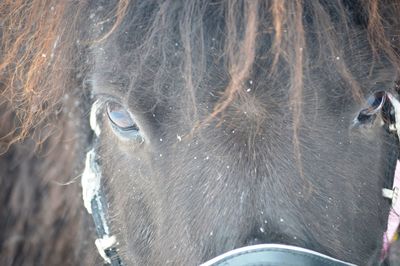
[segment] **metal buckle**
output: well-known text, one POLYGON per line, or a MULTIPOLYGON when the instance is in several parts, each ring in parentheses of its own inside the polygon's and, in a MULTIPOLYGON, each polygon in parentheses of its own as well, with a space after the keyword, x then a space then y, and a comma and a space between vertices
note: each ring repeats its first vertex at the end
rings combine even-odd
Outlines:
POLYGON ((114 236, 103 236, 103 238, 99 238, 95 240, 95 244, 99 253, 104 260, 108 263, 111 264, 111 260, 107 254, 106 255, 106 250, 111 249, 117 243, 116 241, 116 237, 114 236))

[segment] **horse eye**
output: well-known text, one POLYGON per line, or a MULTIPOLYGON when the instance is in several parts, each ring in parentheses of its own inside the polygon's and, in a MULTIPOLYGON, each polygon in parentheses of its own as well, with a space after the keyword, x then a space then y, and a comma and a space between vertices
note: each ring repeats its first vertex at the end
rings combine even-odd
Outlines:
POLYGON ((107 111, 108 117, 112 124, 120 130, 123 131, 139 131, 138 127, 127 110, 121 105, 117 103, 113 102, 108 102, 107 105, 107 111))
POLYGON ((367 99, 367 107, 361 110, 356 118, 354 122, 354 125, 361 125, 372 124, 374 121, 378 113, 385 109, 384 108, 384 107, 387 95, 385 91, 380 91, 376 92, 367 99))
POLYGON ((367 102, 369 106, 367 108, 370 113, 376 113, 381 110, 385 102, 386 96, 386 92, 384 91, 379 91, 377 92, 376 92, 368 98, 367 102))

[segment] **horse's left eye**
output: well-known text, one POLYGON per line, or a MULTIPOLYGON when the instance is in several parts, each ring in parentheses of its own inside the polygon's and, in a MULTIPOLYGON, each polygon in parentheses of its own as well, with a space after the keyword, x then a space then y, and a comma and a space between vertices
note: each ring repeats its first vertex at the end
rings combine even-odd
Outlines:
POLYGON ((139 131, 139 129, 130 114, 121 104, 114 102, 108 102, 107 105, 107 112, 109 119, 112 123, 118 129, 122 131, 139 131))

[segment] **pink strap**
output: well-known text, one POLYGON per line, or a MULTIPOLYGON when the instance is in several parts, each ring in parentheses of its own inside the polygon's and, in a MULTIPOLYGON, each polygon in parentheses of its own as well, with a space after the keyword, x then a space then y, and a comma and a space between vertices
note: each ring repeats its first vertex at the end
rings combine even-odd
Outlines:
MULTIPOLYGON (((400 200, 393 199, 395 200, 391 202, 393 203, 392 204, 388 219, 387 231, 384 233, 383 240, 382 255, 382 259, 386 257, 388 251, 391 243, 399 226, 400 222, 400 200)), ((400 190, 400 162, 398 159, 396 166, 395 174, 394 178, 393 187, 393 192, 396 188, 400 190)))

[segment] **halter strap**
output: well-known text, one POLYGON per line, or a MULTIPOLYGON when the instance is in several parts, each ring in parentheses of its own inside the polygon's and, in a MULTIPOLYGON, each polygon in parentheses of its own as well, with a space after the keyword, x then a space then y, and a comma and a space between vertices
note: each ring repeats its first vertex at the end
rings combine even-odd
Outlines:
MULTIPOLYGON (((387 229, 383 237, 383 245, 381 253, 381 259, 384 259, 387 255, 391 244, 399 227, 400 223, 400 203, 399 199, 400 193, 400 161, 396 159, 396 166, 394 175, 392 178, 392 189, 386 188, 382 188, 382 196, 387 199, 391 200, 391 206, 388 218, 388 222, 387 229)), ((400 140, 400 103, 397 98, 390 93, 387 93, 387 97, 390 102, 392 106, 395 119, 394 123, 390 124, 388 128, 391 132, 396 133, 398 140, 400 140)))
MULTIPOLYGON (((101 188, 101 172, 96 153, 94 147, 86 153, 85 168, 81 177, 82 191, 84 205, 89 214, 91 214, 95 225, 95 228, 98 238, 94 241, 99 253, 106 263, 115 266, 122 266, 123 264, 116 247, 118 243, 115 235, 111 234, 107 221, 108 214, 105 194, 101 188)), ((102 106, 104 102, 97 99, 92 106, 90 116, 90 126, 94 133, 92 148, 96 145, 99 136, 101 132, 100 127, 97 122, 98 111, 102 106)))

